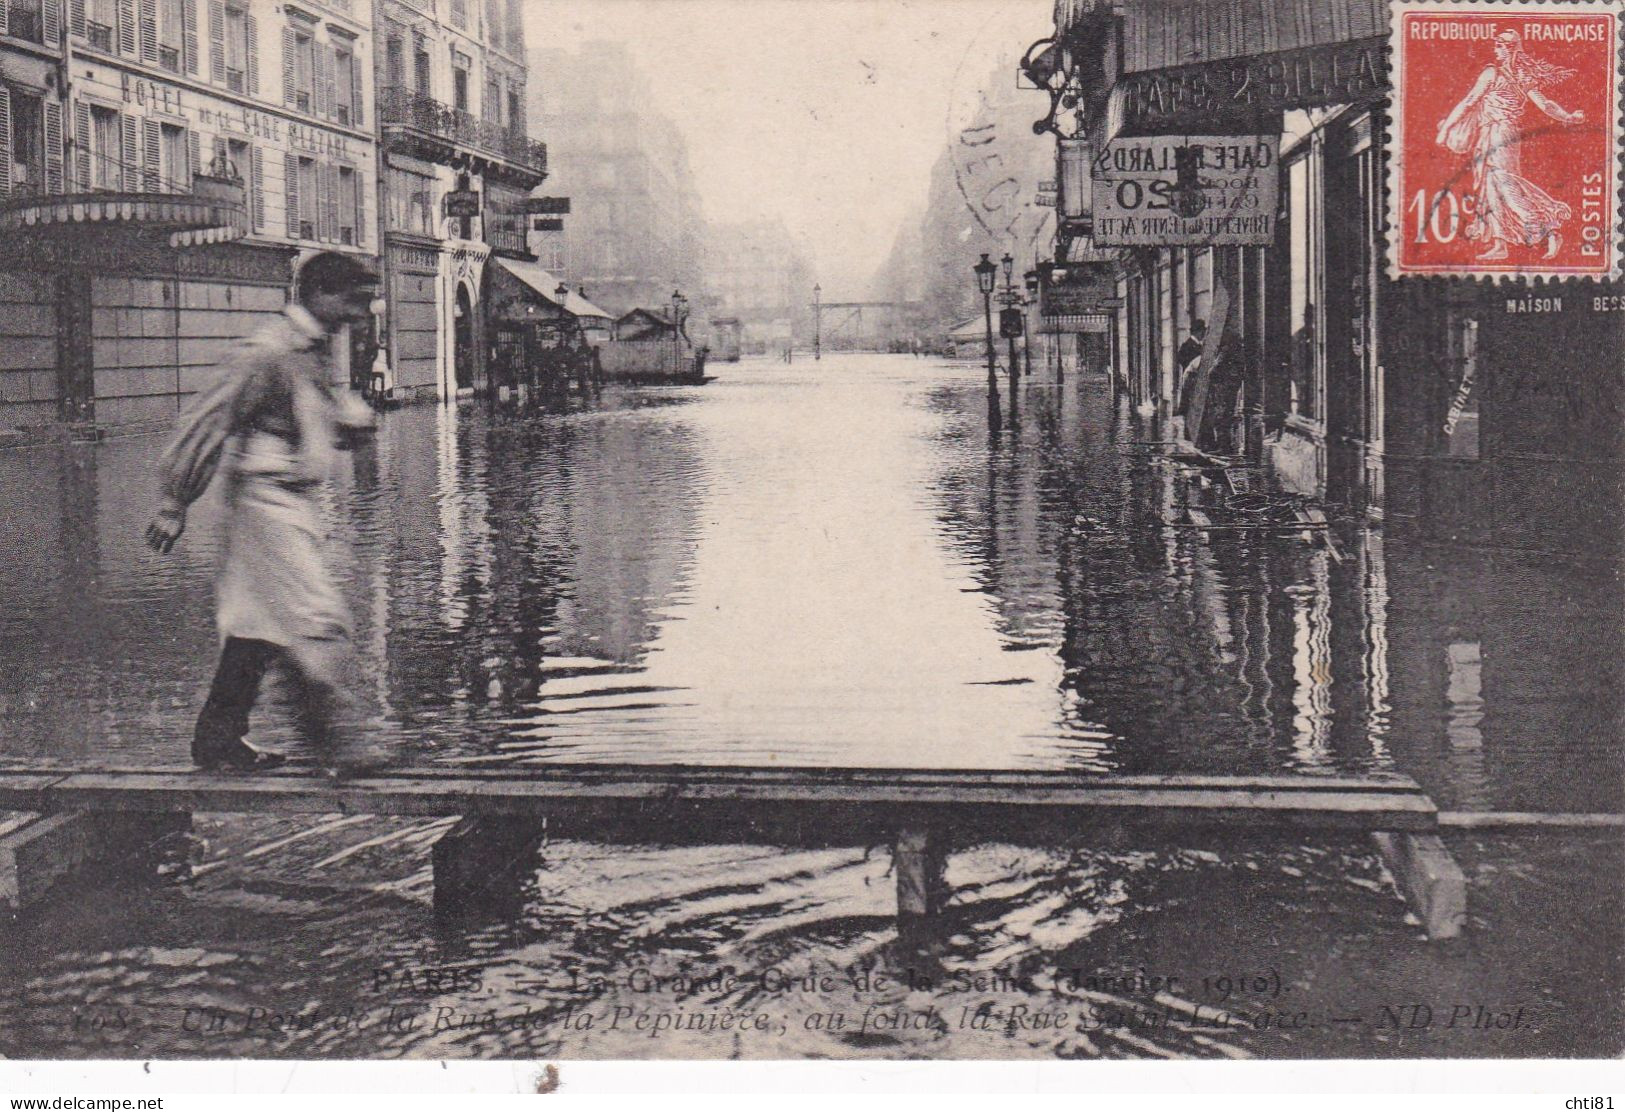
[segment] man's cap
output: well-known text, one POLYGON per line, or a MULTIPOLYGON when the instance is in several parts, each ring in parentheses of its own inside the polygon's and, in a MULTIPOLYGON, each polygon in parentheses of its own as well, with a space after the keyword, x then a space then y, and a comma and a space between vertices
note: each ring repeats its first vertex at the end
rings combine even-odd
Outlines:
POLYGON ((339 252, 325 251, 312 256, 299 269, 297 284, 298 296, 302 300, 319 293, 341 293, 360 288, 373 288, 379 284, 378 274, 372 266, 356 256, 339 252))

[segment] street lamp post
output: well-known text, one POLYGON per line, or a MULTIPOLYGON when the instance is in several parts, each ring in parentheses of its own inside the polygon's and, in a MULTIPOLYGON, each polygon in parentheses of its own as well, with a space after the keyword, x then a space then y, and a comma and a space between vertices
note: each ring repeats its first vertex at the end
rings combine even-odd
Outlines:
POLYGON ((983 297, 986 334, 985 347, 987 366, 988 403, 990 423, 997 425, 999 418, 999 406, 997 390, 996 368, 991 320, 991 298, 997 266, 991 262, 987 253, 982 253, 979 262, 972 267, 976 277, 978 287, 983 297))
POLYGON ((821 357, 821 285, 815 283, 814 291, 815 329, 815 361, 819 361, 821 357))
MULTIPOLYGON (((1039 282, 1038 271, 1034 269, 1026 272, 1024 276, 1027 295, 1025 306, 1030 307, 1038 303, 1039 282)), ((1024 346, 1024 355, 1025 371, 1030 380, 1032 374, 1031 349, 1034 333, 1029 323, 1026 329, 1026 334, 1024 346)))
MULTIPOLYGON (((1018 386, 1020 371, 1017 355, 1016 336, 1013 331, 1008 337, 1009 361, 1009 404, 1014 422, 1018 401, 1018 386)), ((1001 305, 1010 309, 1016 308, 1020 303, 1021 297, 1015 290, 1012 280, 1014 259, 1008 252, 1000 259, 1004 278, 1004 289, 1001 295, 1001 305)))

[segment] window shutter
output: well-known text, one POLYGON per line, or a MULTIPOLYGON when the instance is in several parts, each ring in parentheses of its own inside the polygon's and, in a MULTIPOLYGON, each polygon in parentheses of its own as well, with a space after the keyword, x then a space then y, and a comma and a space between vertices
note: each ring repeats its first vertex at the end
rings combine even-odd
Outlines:
POLYGON ((331 242, 338 238, 338 167, 325 163, 315 167, 317 174, 317 186, 322 192, 322 227, 319 232, 321 238, 331 242))
MULTIPOLYGON (((210 174, 217 174, 227 170, 229 161, 229 150, 227 142, 224 137, 216 135, 212 138, 210 174)), ((243 174, 244 168, 238 166, 236 169, 239 176, 243 174)))
POLYGON ((82 39, 86 37, 86 15, 85 0, 69 0, 69 10, 70 30, 73 35, 82 39))
MULTIPOLYGON (((82 100, 75 103, 75 162, 79 190, 88 193, 93 187, 93 178, 91 168, 91 119, 89 105, 82 100)), ((104 158, 108 152, 99 152, 104 158)))
POLYGON ((355 199, 355 242, 357 246, 364 246, 366 241, 367 216, 365 202, 366 193, 364 172, 358 169, 354 177, 355 199))
POLYGON ((246 92, 253 97, 260 94, 257 21, 251 13, 245 16, 246 60, 246 92))
POLYGON ((149 192, 158 192, 163 190, 165 185, 161 178, 161 125, 156 119, 147 118, 142 120, 143 126, 143 188, 149 192))
POLYGON ((5 86, 0 84, 0 196, 9 196, 12 186, 12 135, 10 105, 10 90, 5 86))
POLYGON ((351 84, 352 126, 360 128, 364 125, 362 63, 359 48, 352 52, 351 77, 351 84))
POLYGON ((118 52, 128 55, 135 55, 137 50, 135 7, 135 0, 117 0, 118 36, 118 52))
POLYGON ((193 180, 197 175, 203 172, 201 153, 201 137, 194 129, 187 129, 188 168, 183 183, 184 191, 191 192, 195 187, 193 180))
POLYGON ((226 80, 225 65, 225 24, 226 20, 223 0, 210 0, 208 7, 210 24, 210 79, 217 83, 224 84, 226 80))
POLYGON ((199 54, 198 13, 197 0, 182 0, 182 20, 184 67, 188 74, 199 75, 201 67, 201 60, 199 54))
POLYGON ((298 180, 298 158, 291 154, 284 154, 285 174, 286 221, 289 238, 300 239, 300 204, 298 180))
POLYGON ((251 147, 248 152, 251 165, 251 206, 253 227, 255 231, 263 231, 265 224, 263 157, 261 149, 257 147, 251 147))
POLYGON ((316 72, 314 76, 315 113, 324 118, 332 118, 335 114, 335 88, 334 77, 335 63, 332 49, 327 46, 317 45, 314 50, 316 65, 316 72))
POLYGON ((156 0, 139 0, 140 57, 145 62, 156 64, 157 60, 156 0))
POLYGON ((135 116, 123 113, 120 118, 121 130, 121 149, 119 157, 123 181, 123 190, 127 192, 139 192, 141 188, 139 122, 135 116))
POLYGON ((282 31, 283 79, 285 106, 292 107, 296 105, 295 70, 295 52, 296 46, 294 33, 291 27, 284 27, 282 31))
POLYGON ((0 5, 0 34, 9 34, 9 12, 6 5, 0 5))
POLYGON ((43 0, 41 12, 44 46, 57 46, 61 41, 61 0, 43 0))
POLYGON ((45 150, 46 183, 48 191, 54 194, 60 194, 67 191, 64 179, 63 114, 60 102, 46 101, 43 111, 45 150))

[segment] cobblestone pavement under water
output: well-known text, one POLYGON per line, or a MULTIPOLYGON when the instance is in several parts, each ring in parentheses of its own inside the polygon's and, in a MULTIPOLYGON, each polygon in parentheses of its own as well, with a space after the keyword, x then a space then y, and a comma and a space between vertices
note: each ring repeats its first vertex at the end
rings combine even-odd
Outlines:
MULTIPOLYGON (((742 763, 1249 773, 1402 770, 1451 810, 1619 811, 1622 601, 1615 569, 1422 543, 1340 522, 1332 547, 1306 536, 1170 528, 1197 478, 1167 461, 1097 379, 1034 382, 999 438, 989 439, 979 368, 903 357, 832 355, 820 362, 727 364, 707 387, 625 390, 555 413, 481 404, 391 412, 376 443, 350 459, 332 502, 373 730, 421 765, 454 769, 563 761, 742 763)), ((1472 920, 1462 942, 1425 944, 1365 843, 1249 841, 979 848, 954 855, 938 960, 920 967, 894 947, 888 852, 548 845, 514 916, 450 929, 432 920, 427 850, 450 820, 205 816, 189 881, 85 889, 26 921, 0 951, 0 1051, 10 1056, 391 1056, 1618 1055, 1621 1039, 1617 837, 1569 832, 1450 838, 1469 876, 1472 920), (1430 1026, 1384 1026, 1385 1009, 1423 1003, 1437 1015, 1430 1026), (453 969, 432 993, 407 972, 453 969)), ((159 436, 0 453, 5 505, 0 759, 13 766, 185 766, 185 741, 213 660, 210 578, 219 506, 206 498, 175 554, 161 559, 140 547, 159 436)), ((259 739, 295 744, 274 704, 255 721, 259 739)))

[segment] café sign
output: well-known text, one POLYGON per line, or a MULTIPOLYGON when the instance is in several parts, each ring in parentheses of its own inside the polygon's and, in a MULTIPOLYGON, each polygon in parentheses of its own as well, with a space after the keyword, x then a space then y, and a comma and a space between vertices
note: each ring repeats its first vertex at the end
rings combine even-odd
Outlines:
POLYGON ((1159 136, 1114 139, 1099 151, 1092 165, 1093 243, 1102 247, 1149 246, 1225 246, 1268 245, 1274 241, 1279 177, 1279 136, 1159 136))
POLYGON ((1215 129, 1230 130, 1224 125, 1293 109, 1364 101, 1389 91, 1388 71, 1384 56, 1385 36, 1193 64, 1123 75, 1113 90, 1113 98, 1121 104, 1124 132, 1215 129))

